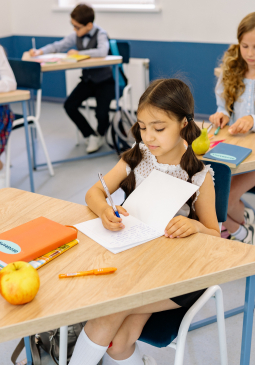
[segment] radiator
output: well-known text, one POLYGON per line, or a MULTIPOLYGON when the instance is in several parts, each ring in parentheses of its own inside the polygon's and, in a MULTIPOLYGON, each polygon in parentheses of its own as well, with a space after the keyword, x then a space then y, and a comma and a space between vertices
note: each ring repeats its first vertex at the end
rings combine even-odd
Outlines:
MULTIPOLYGON (((125 74, 128 80, 128 85, 131 85, 132 101, 133 110, 136 111, 137 109, 139 99, 142 94, 145 90, 149 84, 149 59, 145 58, 130 58, 129 64, 123 64, 125 74)), ((66 93, 68 96, 80 81, 81 73, 82 75, 81 69, 76 69, 72 70, 65 70, 66 82, 66 93)), ((90 98, 88 102, 89 102, 89 106, 95 106, 96 104, 94 98, 90 98)), ((116 104, 115 100, 112 100, 110 108, 114 109, 116 108, 116 104)), ((129 97, 126 102, 126 106, 130 111, 131 107, 129 97)), ((121 107, 123 103, 122 97, 120 100, 121 107)))

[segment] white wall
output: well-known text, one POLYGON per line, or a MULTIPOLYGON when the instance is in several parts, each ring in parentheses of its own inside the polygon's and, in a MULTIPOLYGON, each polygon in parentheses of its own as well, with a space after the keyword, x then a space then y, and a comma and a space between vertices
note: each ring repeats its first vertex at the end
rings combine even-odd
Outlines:
MULTIPOLYGON (((111 38, 163 41, 185 41, 194 42, 227 43, 236 42, 236 32, 238 24, 243 17, 250 12, 255 11, 254 0, 246 0, 242 2, 239 0, 160 0, 162 9, 160 13, 104 12, 98 12, 96 15, 96 23, 106 29, 111 38)), ((69 12, 53 12, 52 8, 56 0, 12 0, 12 34, 19 35, 60 36, 69 34, 72 29, 70 25, 69 12)), ((0 29, 5 27, 0 24, 0 29)), ((2 4, 4 0, 0 0, 2 4)), ((5 4, 9 1, 5 0, 5 4)))
POLYGON ((11 5, 11 2, 7 0, 0 0, 0 37, 10 36, 12 33, 13 32, 12 27, 11 5))

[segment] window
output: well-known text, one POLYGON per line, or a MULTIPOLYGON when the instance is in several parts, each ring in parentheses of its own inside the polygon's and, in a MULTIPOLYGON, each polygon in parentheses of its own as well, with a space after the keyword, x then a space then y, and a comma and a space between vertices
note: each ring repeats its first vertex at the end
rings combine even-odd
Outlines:
MULTIPOLYGON (((158 0, 88 0, 88 4, 90 4, 95 10, 110 11, 119 11, 123 10, 123 11, 127 10, 134 11, 159 11, 158 0)), ((75 0, 57 0, 57 7, 54 7, 54 9, 63 10, 69 10, 79 3, 83 1, 75 0)))

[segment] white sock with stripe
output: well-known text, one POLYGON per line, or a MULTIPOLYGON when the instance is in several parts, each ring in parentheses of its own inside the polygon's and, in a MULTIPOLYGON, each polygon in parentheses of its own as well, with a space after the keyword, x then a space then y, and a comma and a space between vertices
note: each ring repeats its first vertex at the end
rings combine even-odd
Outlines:
POLYGON ((240 225, 237 231, 233 233, 231 233, 231 236, 234 236, 237 240, 242 241, 245 237, 246 239, 246 237, 248 233, 246 228, 242 225, 240 225))
POLYGON ((97 344, 91 341, 83 329, 80 334, 76 343, 73 354, 69 363, 69 365, 97 365, 106 352, 108 348, 108 346, 104 347, 97 344))

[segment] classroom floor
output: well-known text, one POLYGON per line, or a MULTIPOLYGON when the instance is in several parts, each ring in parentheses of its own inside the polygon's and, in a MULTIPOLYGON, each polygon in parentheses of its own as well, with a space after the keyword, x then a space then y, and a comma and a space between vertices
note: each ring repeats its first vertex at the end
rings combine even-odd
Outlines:
MULTIPOLYGON (((37 193, 85 205, 84 197, 87 190, 98 180, 97 175, 99 171, 104 174, 112 168, 118 160, 117 155, 113 154, 104 157, 78 161, 62 164, 54 165, 55 177, 50 177, 46 167, 34 172, 35 189, 37 193)), ((41 125, 51 159, 56 160, 82 155, 85 151, 85 146, 82 137, 80 145, 76 147, 76 134, 74 126, 69 120, 60 104, 43 102, 42 108, 41 125)), ((220 364, 217 325, 213 324, 194 331, 188 334, 184 361, 184 365, 215 365, 220 364)), ((11 186, 20 189, 29 191, 29 182, 24 133, 23 128, 13 132, 12 141, 12 153, 11 186)), ((229 365, 238 365, 240 361, 242 322, 243 315, 241 314, 226 320, 227 341, 228 347, 229 365)), ((244 300, 245 280, 243 279, 222 285, 224 296, 224 305, 227 310, 243 305, 244 300)), ((175 349, 169 348, 159 349, 140 342, 139 344, 141 352, 153 356, 159 365, 169 365, 174 364, 175 349)), ((15 340, 8 342, 0 343, 0 365, 11 365, 11 354, 19 340, 15 340)), ((195 320, 199 320, 215 314, 215 305, 212 298, 200 312, 195 320)), ((255 364, 255 319, 254 321, 251 360, 250 364, 255 364)), ((122 202, 123 196, 122 192, 116 192, 114 199, 117 205, 122 202)), ((40 146, 38 146, 38 160, 43 162, 44 160, 40 146)), ((103 363, 105 365, 115 365, 107 356, 103 363)), ((255 196, 249 195, 249 201, 255 208, 255 196)), ((20 111, 19 106, 15 105, 14 111, 20 111)), ((22 361, 25 357, 24 351, 20 357, 22 361)), ((107 150, 107 146, 101 149, 107 150)))

